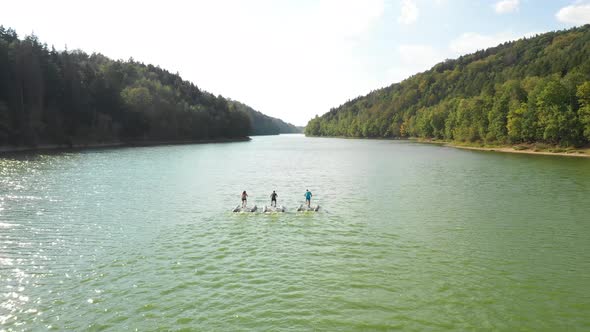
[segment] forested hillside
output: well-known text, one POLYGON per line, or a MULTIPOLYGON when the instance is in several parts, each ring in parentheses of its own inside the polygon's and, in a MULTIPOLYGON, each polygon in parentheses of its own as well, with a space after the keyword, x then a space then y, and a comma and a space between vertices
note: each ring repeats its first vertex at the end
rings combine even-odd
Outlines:
POLYGON ((415 75, 401 82, 352 100, 309 122, 304 132, 308 135, 363 137, 418 137, 473 142, 517 143, 522 142, 541 142, 566 146, 587 145, 590 139, 590 25, 569 30, 547 33, 530 38, 507 43, 435 65, 432 69, 415 75))
POLYGON ((63 145, 137 141, 172 141, 246 137, 258 124, 249 113, 233 107, 234 103, 220 96, 215 96, 182 79, 178 74, 173 74, 159 67, 139 63, 131 59, 127 61, 114 61, 100 54, 87 54, 81 51, 58 51, 43 44, 33 35, 20 40, 15 31, 0 26, 0 146, 35 146, 43 144, 58 144, 63 145))
POLYGON ((247 114, 250 120, 250 128, 251 126, 250 135, 273 135, 293 133, 302 133, 301 129, 289 123, 287 123, 277 118, 274 118, 257 111, 246 105, 236 101, 231 101, 230 104, 232 109, 244 112, 247 114))

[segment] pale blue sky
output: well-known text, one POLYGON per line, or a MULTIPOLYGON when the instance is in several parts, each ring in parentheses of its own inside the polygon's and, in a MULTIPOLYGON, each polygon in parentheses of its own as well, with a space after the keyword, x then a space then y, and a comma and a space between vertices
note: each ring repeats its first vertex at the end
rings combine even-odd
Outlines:
POLYGON ((138 61, 159 65, 192 81, 205 90, 244 102, 266 114, 278 117, 301 126, 316 114, 322 114, 348 100, 427 69, 440 61, 528 35, 590 23, 590 0, 357 0, 319 0, 289 1, 251 0, 179 1, 123 1, 107 0, 99 2, 64 0, 20 0, 3 2, 0 14, 0 24, 15 28, 21 36, 34 32, 44 41, 59 48, 81 49, 87 52, 100 52, 110 57, 126 59, 132 57, 138 61))

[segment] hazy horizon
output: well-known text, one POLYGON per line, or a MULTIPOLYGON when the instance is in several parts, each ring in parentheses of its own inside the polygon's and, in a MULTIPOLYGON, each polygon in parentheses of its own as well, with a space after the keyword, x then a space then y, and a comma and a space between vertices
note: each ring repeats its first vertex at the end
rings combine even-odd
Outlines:
POLYGON ((173 1, 160 4, 154 1, 104 2, 92 9, 72 1, 32 1, 8 2, 0 13, 0 24, 15 29, 20 36, 35 33, 41 41, 60 49, 80 49, 88 53, 98 52, 115 59, 130 59, 156 65, 180 75, 203 89, 244 103, 263 113, 303 127, 309 119, 358 96, 400 81, 414 74, 428 69, 438 62, 529 35, 590 23, 590 1, 562 0, 552 1, 513 0, 472 2, 463 0, 339 1, 255 1, 247 3, 235 0, 187 3, 173 1))

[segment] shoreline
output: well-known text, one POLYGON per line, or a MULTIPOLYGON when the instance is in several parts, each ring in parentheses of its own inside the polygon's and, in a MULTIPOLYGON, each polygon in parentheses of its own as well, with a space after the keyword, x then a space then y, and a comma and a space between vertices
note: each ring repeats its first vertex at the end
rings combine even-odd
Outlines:
POLYGON ((410 138, 409 140, 421 143, 433 144, 460 149, 469 150, 491 152, 510 153, 523 154, 536 155, 559 156, 573 157, 590 158, 590 148, 571 149, 569 152, 564 149, 559 149, 565 151, 554 152, 544 149, 535 151, 537 148, 532 144, 523 144, 511 146, 506 145, 498 146, 480 147, 476 146, 464 145, 446 141, 438 141, 410 138), (514 147, 521 147, 517 148, 514 147))
POLYGON ((462 145, 458 143, 448 141, 424 139, 413 137, 404 138, 396 137, 358 137, 336 136, 310 136, 306 135, 306 137, 321 138, 330 138, 372 140, 392 140, 409 141, 427 144, 432 144, 460 149, 469 150, 491 152, 510 153, 536 155, 558 156, 590 158, 590 147, 580 148, 570 150, 562 149, 564 148, 552 147, 563 151, 555 152, 549 151, 548 148, 539 149, 533 144, 502 145, 498 146, 482 146, 462 145), (515 147, 520 147, 520 149, 516 149, 515 147))
POLYGON ((417 141, 417 138, 401 137, 363 137, 341 136, 315 136, 307 135, 303 133, 304 136, 310 138, 336 138, 340 139, 359 140, 371 140, 400 141, 417 141))
POLYGON ((247 137, 229 138, 222 138, 198 140, 168 141, 134 141, 120 142, 98 143, 76 144, 66 145, 68 144, 46 144, 35 146, 0 146, 0 157, 7 154, 18 153, 53 151, 74 151, 90 149, 115 148, 138 147, 145 147, 171 145, 182 145, 197 144, 220 143, 245 142, 252 140, 248 135, 247 137))

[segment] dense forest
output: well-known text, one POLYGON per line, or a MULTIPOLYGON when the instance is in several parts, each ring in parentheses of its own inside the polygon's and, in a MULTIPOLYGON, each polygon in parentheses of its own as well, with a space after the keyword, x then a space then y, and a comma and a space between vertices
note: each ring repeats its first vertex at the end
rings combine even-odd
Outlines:
POLYGON ((566 146, 586 146, 590 140, 590 25, 564 31, 552 32, 503 44, 498 46, 437 64, 430 70, 415 75, 403 81, 347 102, 323 115, 310 120, 305 130, 306 135, 362 137, 417 137, 469 142, 495 143, 499 144, 537 142, 566 146))
POLYGON ((259 126, 275 133, 284 132, 283 123, 259 113, 252 117, 251 111, 244 111, 245 105, 237 107, 235 102, 202 90, 192 83, 184 80, 179 76, 158 67, 137 62, 132 59, 125 61, 115 61, 97 53, 89 55, 81 51, 58 51, 43 44, 34 36, 28 36, 21 40, 14 30, 0 26, 0 146, 36 146, 46 144, 66 145, 137 141, 186 141, 207 139, 244 137, 257 131, 259 126), (265 123, 272 122, 274 127, 265 123))
POLYGON ((246 105, 236 101, 230 101, 230 109, 241 111, 247 114, 250 120, 250 135, 272 135, 294 133, 300 133, 304 130, 300 128, 276 118, 265 115, 262 113, 257 111, 246 105))

